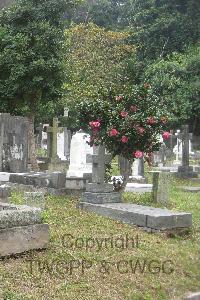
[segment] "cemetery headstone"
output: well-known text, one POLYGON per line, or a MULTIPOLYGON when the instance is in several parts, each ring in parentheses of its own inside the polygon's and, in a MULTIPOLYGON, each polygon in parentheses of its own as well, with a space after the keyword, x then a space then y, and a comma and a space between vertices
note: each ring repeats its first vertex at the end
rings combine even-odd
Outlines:
POLYGON ((147 178, 145 177, 144 170, 144 159, 142 158, 138 158, 140 159, 135 159, 135 161, 133 162, 131 170, 132 170, 132 174, 129 178, 129 182, 148 183, 147 182, 147 178))
POLYGON ((153 201, 156 203, 160 203, 166 206, 168 206, 167 205, 169 201, 169 196, 170 178, 170 173, 168 172, 153 172, 153 188, 152 192, 153 196, 153 201))
POLYGON ((105 153, 105 147, 101 145, 99 146, 95 146, 94 149, 94 154, 92 155, 87 155, 87 161, 91 162, 92 164, 92 183, 87 183, 86 188, 86 192, 84 193, 81 201, 84 202, 96 203, 117 202, 121 202, 121 193, 117 192, 113 192, 113 185, 108 183, 104 183, 105 173, 105 164, 109 163, 111 160, 111 155, 105 153))
POLYGON ((64 155, 67 159, 68 161, 70 158, 70 148, 72 136, 71 135, 71 131, 69 130, 65 127, 64 130, 64 155))
POLYGON ((36 127, 37 133, 37 137, 36 142, 37 140, 37 145, 39 148, 42 147, 42 138, 43 128, 43 124, 40 123, 38 127, 36 127))
POLYGON ((84 174, 92 174, 92 163, 87 162, 86 159, 87 154, 93 154, 93 148, 87 143, 89 140, 89 135, 85 133, 80 130, 80 131, 76 132, 72 137, 70 151, 70 163, 69 168, 67 172, 67 177, 75 177, 79 178, 84 177, 84 174))
POLYGON ((27 118, 21 117, 12 116, 9 114, 0 114, 0 138, 1 136, 0 143, 0 170, 6 172, 26 172, 28 167, 28 133, 29 123, 27 118))
POLYGON ((178 167, 178 176, 182 178, 198 177, 197 176, 197 172, 196 174, 193 170, 193 167, 189 166, 189 137, 190 139, 189 130, 189 126, 187 125, 183 125, 182 128, 182 132, 180 135, 182 142, 182 165, 178 167))
POLYGON ((2 123, 0 127, 0 173, 3 169, 3 149, 4 133, 4 123, 2 123))
POLYGON ((49 163, 48 166, 48 170, 51 171, 63 171, 67 169, 67 163, 62 162, 58 155, 58 133, 61 132, 59 133, 63 132, 63 128, 59 127, 59 123, 58 118, 53 118, 53 126, 51 126, 47 127, 47 151, 49 163))

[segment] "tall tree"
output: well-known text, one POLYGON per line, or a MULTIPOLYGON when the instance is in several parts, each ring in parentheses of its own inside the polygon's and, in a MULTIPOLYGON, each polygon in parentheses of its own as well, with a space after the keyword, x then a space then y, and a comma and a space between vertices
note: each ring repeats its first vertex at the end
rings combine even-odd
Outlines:
POLYGON ((33 126, 34 118, 41 110, 44 111, 44 107, 51 108, 55 105, 57 101, 62 95, 61 90, 64 78, 64 66, 63 62, 64 44, 64 30, 63 15, 66 10, 71 6, 71 2, 66 0, 19 0, 7 10, 2 10, 0 14, 0 110, 7 111, 13 113, 19 113, 28 116, 32 125, 30 132, 32 155, 31 154, 33 168, 37 168, 35 163, 34 154, 34 145, 33 138, 34 130, 33 126))
POLYGON ((128 33, 108 31, 97 26, 92 23, 86 24, 88 25, 81 24, 71 28, 66 31, 67 44, 66 61, 66 67, 68 74, 67 80, 65 86, 66 92, 66 99, 65 103, 71 104, 71 110, 74 106, 74 102, 79 103, 86 99, 94 101, 100 97, 103 96, 108 98, 111 91, 116 94, 124 90, 128 87, 129 79, 127 76, 127 64, 135 52, 135 48, 127 44, 128 33))

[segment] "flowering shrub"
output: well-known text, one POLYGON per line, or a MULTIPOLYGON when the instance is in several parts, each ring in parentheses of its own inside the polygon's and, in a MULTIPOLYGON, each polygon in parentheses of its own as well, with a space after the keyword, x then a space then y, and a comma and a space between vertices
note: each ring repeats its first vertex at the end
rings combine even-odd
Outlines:
POLYGON ((109 152, 114 155, 121 155, 130 160, 144 156, 148 159, 152 156, 152 152, 158 150, 160 145, 159 139, 159 135, 162 134, 164 139, 168 139, 170 135, 164 128, 169 119, 169 115, 165 108, 164 102, 161 101, 157 96, 153 94, 149 84, 144 84, 142 87, 135 89, 128 95, 123 95, 111 96, 106 100, 84 101, 78 104, 76 108, 78 114, 77 118, 78 126, 91 135, 90 142, 90 145, 104 144, 109 152))

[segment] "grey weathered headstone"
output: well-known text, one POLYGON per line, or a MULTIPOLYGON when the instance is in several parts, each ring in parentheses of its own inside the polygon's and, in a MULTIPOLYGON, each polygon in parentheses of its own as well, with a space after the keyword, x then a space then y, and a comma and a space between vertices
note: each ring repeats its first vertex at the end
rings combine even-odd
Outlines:
POLYGON ((120 173, 121 176, 131 175, 131 164, 129 160, 122 156, 118 156, 118 161, 120 173))
POLYGON ((27 171, 28 165, 28 138, 29 122, 27 118, 22 117, 12 116, 8 113, 0 114, 0 170, 6 172, 12 172, 14 173, 19 172, 23 172, 27 171))
POLYGON ((91 162, 92 160, 92 182, 95 183, 104 183, 105 171, 105 164, 110 162, 111 158, 111 155, 109 155, 105 154, 105 147, 100 145, 101 146, 94 146, 94 154, 92 155, 88 155, 87 158, 88 162, 91 162))
POLYGON ((81 200, 83 202, 97 203, 116 202, 120 202, 121 200, 121 194, 117 192, 113 192, 113 185, 108 183, 104 183, 105 173, 105 164, 109 163, 110 162, 112 157, 110 154, 106 154, 105 151, 105 147, 101 145, 99 146, 95 146, 94 149, 94 154, 92 155, 87 155, 87 162, 93 163, 92 164, 92 183, 87 183, 86 186, 86 191, 87 192, 83 193, 83 196, 81 200))
POLYGON ((43 124, 40 123, 38 127, 36 127, 37 133, 38 131, 37 138, 37 143, 38 147, 41 147, 42 145, 42 136, 43 128, 43 124))
POLYGON ((197 175, 194 171, 193 173, 193 168, 189 166, 189 140, 190 136, 189 131, 189 126, 187 125, 183 125, 182 128, 182 132, 180 135, 182 142, 182 164, 178 169, 178 176, 182 178, 197 177, 197 175))
POLYGON ((4 124, 3 122, 0 126, 0 173, 3 169, 3 149, 4 133, 4 124))
POLYGON ((168 172, 153 172, 153 188, 152 192, 153 196, 153 200, 154 202, 164 204, 162 205, 167 205, 169 201, 169 196, 170 178, 170 173, 168 172))

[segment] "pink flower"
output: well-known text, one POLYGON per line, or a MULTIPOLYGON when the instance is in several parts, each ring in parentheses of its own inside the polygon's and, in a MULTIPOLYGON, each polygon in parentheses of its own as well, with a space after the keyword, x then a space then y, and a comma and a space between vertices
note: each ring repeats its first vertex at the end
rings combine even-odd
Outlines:
POLYGON ((121 117, 126 117, 128 114, 128 112, 124 111, 123 111, 120 113, 121 117))
POLYGON ((137 106, 136 105, 132 105, 130 108, 131 112, 136 112, 137 110, 137 106))
POLYGON ((164 140, 170 139, 169 138, 171 134, 168 132, 163 132, 162 136, 164 140))
POLYGON ((156 120, 154 117, 151 116, 147 118, 147 124, 152 125, 158 122, 156 120))
POLYGON ((116 100, 119 101, 120 101, 124 98, 123 97, 122 95, 118 95, 117 97, 116 95, 116 100))
POLYGON ((121 141, 123 143, 127 143, 129 139, 128 137, 124 136, 122 136, 121 141))
POLYGON ((143 152, 142 152, 138 150, 134 152, 133 153, 132 155, 136 158, 142 158, 143 156, 143 152))
POLYGON ((88 123, 90 124, 89 125, 93 128, 99 128, 100 126, 101 125, 99 121, 92 121, 88 123))
POLYGON ((144 128, 139 126, 138 128, 137 126, 137 131, 140 135, 144 135, 142 134, 146 131, 145 130, 144 128))
POLYGON ((112 136, 117 136, 118 135, 118 131, 114 128, 110 130, 109 134, 112 138, 112 136))

